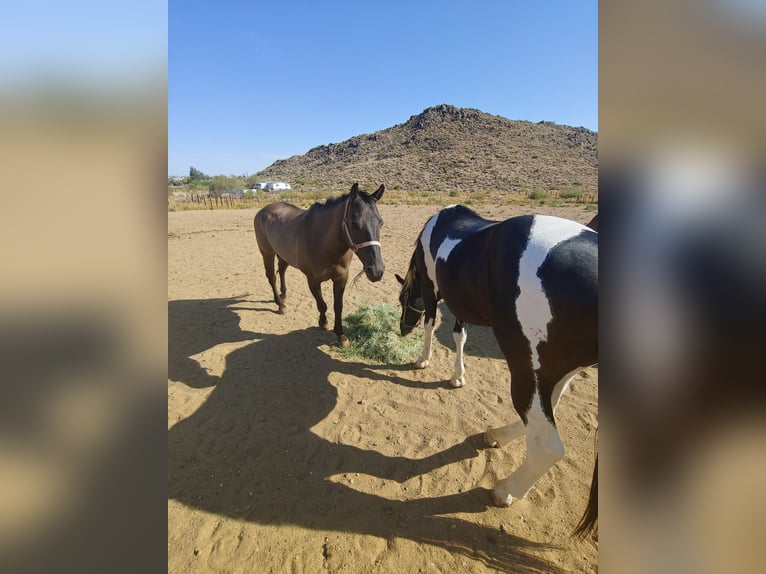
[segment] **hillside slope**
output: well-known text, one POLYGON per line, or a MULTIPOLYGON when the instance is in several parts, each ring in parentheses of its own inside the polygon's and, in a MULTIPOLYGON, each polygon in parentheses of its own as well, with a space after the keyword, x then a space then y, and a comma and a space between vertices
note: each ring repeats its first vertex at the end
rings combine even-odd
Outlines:
POLYGON ((358 180, 365 188, 385 183, 388 188, 408 191, 525 192, 537 188, 562 191, 574 188, 589 192, 597 191, 598 134, 582 127, 570 127, 547 122, 516 121, 470 109, 443 104, 429 108, 404 123, 370 134, 360 135, 339 143, 318 146, 304 154, 277 161, 257 174, 261 179, 290 181, 296 191, 320 191, 343 188, 358 180))

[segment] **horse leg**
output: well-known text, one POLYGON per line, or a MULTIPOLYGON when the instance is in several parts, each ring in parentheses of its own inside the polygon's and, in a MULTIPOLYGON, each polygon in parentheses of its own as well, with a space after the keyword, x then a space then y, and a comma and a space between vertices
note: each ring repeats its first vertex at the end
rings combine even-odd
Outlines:
MULTIPOLYGON (((564 447, 555 424, 554 412, 561 397, 568 387, 577 369, 568 371, 562 376, 554 374, 544 366, 537 371, 540 380, 535 382, 534 373, 519 369, 516 364, 518 376, 514 383, 524 387, 514 398, 514 405, 519 413, 526 412, 526 441, 527 455, 520 467, 507 478, 498 482, 493 491, 493 499, 498 505, 505 506, 511 504, 513 498, 523 498, 536 481, 564 456, 564 447), (530 388, 532 393, 528 409, 519 403, 527 398, 530 388)), ((511 434, 508 430, 505 435, 500 431, 500 440, 511 434)), ((486 433, 485 440, 492 438, 492 433, 486 433)), ((518 426, 510 425, 518 433, 518 426)))
POLYGON ((285 260, 278 256, 278 271, 280 279, 280 294, 283 304, 286 297, 286 293, 285 272, 288 266, 288 264, 285 260))
POLYGON ((315 299, 319 313, 319 326, 324 330, 328 330, 328 322, 326 317, 327 305, 323 298, 321 290, 321 283, 314 279, 308 277, 308 284, 311 292, 315 299))
POLYGON ((455 375, 451 378, 450 383, 453 388, 458 388, 464 386, 465 382, 464 376, 465 374, 465 370, 463 356, 463 348, 467 338, 466 330, 463 322, 458 319, 456 319, 453 331, 453 337, 456 347, 455 375))
POLYGON ((532 401, 532 405, 527 414, 526 439, 527 454, 523 463, 511 475, 497 483, 492 494, 495 503, 501 506, 507 506, 511 504, 514 498, 523 498, 536 481, 564 456, 564 448, 555 425, 543 412, 540 400, 539 394, 535 393, 532 401))
MULTIPOLYGON (((486 446, 493 447, 502 447, 523 435, 525 431, 525 427, 522 421, 519 420, 509 425, 497 428, 487 430, 484 435, 484 442, 486 446)), ((551 402, 554 414, 561 397, 566 391, 577 369, 566 375, 562 380, 561 384, 556 385, 551 396, 551 402)))
POLYGON ((519 420, 509 425, 497 428, 489 429, 484 433, 484 442, 486 446, 497 448, 502 447, 525 434, 525 428, 523 421, 519 420))
POLYGON ((273 292, 274 301, 278 306, 278 313, 284 313, 285 306, 277 291, 276 284, 276 278, 274 264, 274 260, 275 254, 263 252, 262 253, 266 275, 273 292))
POLYGON ((347 347, 349 344, 349 340, 343 333, 342 321, 343 303, 343 297, 348 277, 346 275, 333 280, 334 314, 334 331, 338 338, 338 342, 341 347, 347 347))
POLYGON ((436 301, 431 301, 425 300, 424 337, 424 345, 423 350, 419 358, 415 361, 414 366, 419 369, 425 368, 429 365, 432 352, 432 338, 435 322, 436 308, 436 301))

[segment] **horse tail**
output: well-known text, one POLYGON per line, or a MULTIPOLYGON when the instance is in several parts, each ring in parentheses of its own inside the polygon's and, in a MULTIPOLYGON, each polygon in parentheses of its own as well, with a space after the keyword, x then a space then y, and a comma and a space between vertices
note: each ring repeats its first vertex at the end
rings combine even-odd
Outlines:
POLYGON ((592 532, 596 526, 598 515, 598 453, 596 457, 588 501, 585 511, 578 525, 572 534, 582 539, 592 532))

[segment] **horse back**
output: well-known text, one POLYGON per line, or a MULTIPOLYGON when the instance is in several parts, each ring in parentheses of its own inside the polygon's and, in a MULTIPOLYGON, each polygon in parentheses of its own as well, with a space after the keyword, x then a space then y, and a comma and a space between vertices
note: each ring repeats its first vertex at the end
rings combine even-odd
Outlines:
POLYGON ((512 218, 495 228, 497 249, 494 253, 492 263, 493 307, 498 316, 511 314, 520 328, 547 332, 548 347, 560 346, 580 367, 597 362, 598 333, 598 234, 578 223, 554 217, 537 215, 512 218))
POLYGON ((255 214, 254 221, 255 234, 260 250, 265 253, 275 253, 292 265, 296 264, 295 258, 296 244, 295 246, 296 228, 306 210, 285 202, 277 202, 264 207, 255 214))

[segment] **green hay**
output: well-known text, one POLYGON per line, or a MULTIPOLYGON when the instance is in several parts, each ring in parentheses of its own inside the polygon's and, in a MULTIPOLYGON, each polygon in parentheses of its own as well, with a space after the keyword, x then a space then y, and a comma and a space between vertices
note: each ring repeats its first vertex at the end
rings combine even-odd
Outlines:
POLYGON ((390 305, 382 304, 373 306, 367 305, 361 307, 351 314, 343 317, 344 332, 349 339, 349 347, 334 349, 343 358, 358 358, 371 360, 386 364, 395 364, 399 365, 413 362, 419 356, 423 343, 423 331, 418 329, 406 337, 400 336, 399 331, 400 312, 390 305))

